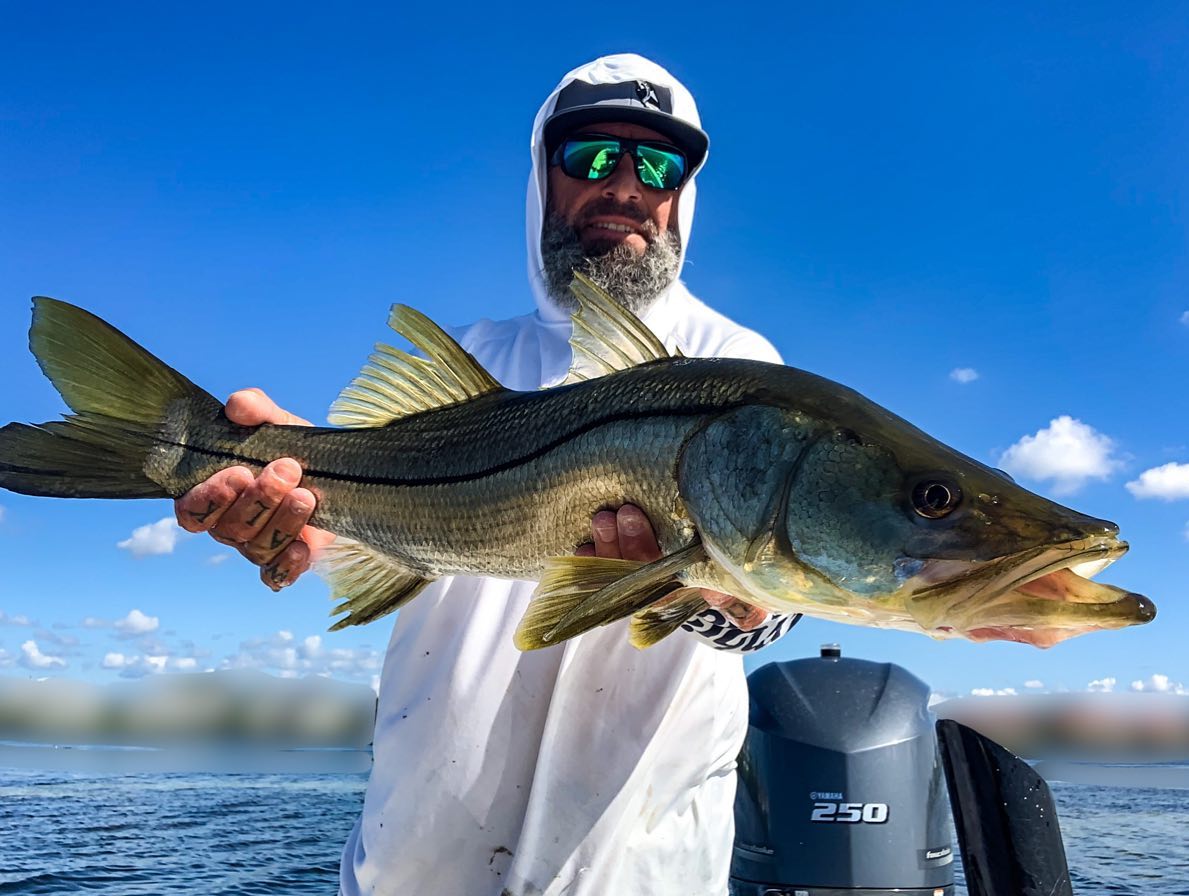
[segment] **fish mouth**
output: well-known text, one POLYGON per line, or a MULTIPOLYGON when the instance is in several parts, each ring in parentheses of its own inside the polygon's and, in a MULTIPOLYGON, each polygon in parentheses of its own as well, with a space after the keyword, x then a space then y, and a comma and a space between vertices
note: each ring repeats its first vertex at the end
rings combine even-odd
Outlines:
POLYGON ((940 637, 962 637, 975 641, 1000 640, 1020 642, 1044 648, 1087 632, 1147 623, 1156 616, 1156 605, 1146 597, 1090 578, 1127 552, 1129 546, 1112 535, 1099 535, 1056 545, 1047 545, 979 564, 957 561, 928 561, 912 583, 912 595, 906 603, 916 622, 940 637))

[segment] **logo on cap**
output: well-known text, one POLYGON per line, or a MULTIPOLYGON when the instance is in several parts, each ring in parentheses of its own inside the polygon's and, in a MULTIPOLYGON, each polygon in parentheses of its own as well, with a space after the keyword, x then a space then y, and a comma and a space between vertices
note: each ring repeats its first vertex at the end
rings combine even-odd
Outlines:
POLYGON ((635 80, 636 97, 644 106, 650 106, 659 110, 660 108, 660 102, 653 86, 649 82, 642 80, 635 80))

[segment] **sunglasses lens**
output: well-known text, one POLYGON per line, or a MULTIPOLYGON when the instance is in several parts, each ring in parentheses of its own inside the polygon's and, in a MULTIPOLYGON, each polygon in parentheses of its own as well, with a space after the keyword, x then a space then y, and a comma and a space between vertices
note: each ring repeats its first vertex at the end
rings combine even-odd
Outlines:
POLYGON ((565 173, 572 177, 589 180, 599 180, 605 178, 611 174, 623 151, 618 142, 604 139, 583 140, 579 139, 569 139, 563 145, 561 151, 561 165, 565 173))
POLYGON ((686 159, 681 153, 672 148, 665 148, 641 144, 636 150, 636 168, 640 181, 648 187, 663 190, 676 190, 681 184, 686 174, 686 159))
POLYGON ((633 153, 637 175, 644 185, 657 190, 677 190, 686 176, 687 166, 686 158, 679 150, 667 144, 652 144, 625 142, 603 136, 588 138, 569 138, 561 146, 556 156, 564 172, 571 177, 584 180, 601 180, 611 175, 625 150, 633 153))

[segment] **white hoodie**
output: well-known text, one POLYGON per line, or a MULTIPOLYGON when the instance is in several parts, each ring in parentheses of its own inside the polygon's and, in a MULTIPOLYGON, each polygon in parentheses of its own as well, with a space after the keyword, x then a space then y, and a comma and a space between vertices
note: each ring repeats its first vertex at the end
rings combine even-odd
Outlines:
MULTIPOLYGON (((362 814, 343 850, 340 893, 459 896, 724 896, 733 836, 734 767, 747 725, 746 689, 740 653, 716 648, 755 649, 780 637, 795 620, 775 618, 757 632, 741 633, 712 610, 681 631, 643 652, 629 646, 625 619, 551 648, 523 654, 513 646, 513 632, 531 596, 534 583, 456 576, 438 581, 398 614, 385 661, 374 738, 374 763, 362 814)), ((528 390, 562 380, 570 363, 569 318, 548 300, 541 272, 540 240, 546 185, 542 130, 560 90, 575 78, 598 84, 640 79, 673 88, 674 114, 699 125, 693 98, 667 71, 637 55, 607 56, 567 74, 535 118, 527 209, 528 268, 538 311, 512 320, 478 322, 454 334, 505 386, 528 390)), ((708 308, 678 281, 651 307, 644 320, 668 344, 691 356, 730 356, 779 361, 770 343, 708 308)), ((683 249, 688 246, 696 188, 688 182, 679 201, 679 225, 683 249)))

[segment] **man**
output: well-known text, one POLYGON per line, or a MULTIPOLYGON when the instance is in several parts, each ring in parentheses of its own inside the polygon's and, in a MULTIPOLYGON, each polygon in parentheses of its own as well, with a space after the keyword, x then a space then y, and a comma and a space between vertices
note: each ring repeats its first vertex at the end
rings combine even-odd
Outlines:
MULTIPOLYGON (((715 648, 753 649, 780 637, 796 619, 772 617, 727 595, 706 594, 732 617, 710 610, 647 652, 629 647, 625 620, 548 649, 522 654, 513 647, 512 635, 532 593, 533 583, 456 577, 440 580, 398 614, 384 666, 374 744, 374 766, 361 815, 342 856, 341 893, 491 896, 649 894, 720 896, 725 893, 733 830, 734 761, 746 729, 746 689, 739 652, 715 648)), ((727 355, 779 361, 770 344, 703 305, 677 280, 689 238, 695 195, 693 176, 706 157, 707 144, 692 97, 667 71, 635 55, 601 58, 566 75, 535 118, 527 212, 529 273, 538 311, 506 321, 482 321, 456 332, 457 339, 507 387, 530 390, 562 380, 570 363, 569 282, 574 268, 587 272, 636 313, 670 346, 693 356, 727 355)), ((179 522, 192 531, 208 530, 261 565, 264 581, 276 589, 299 576, 326 535, 305 526, 316 497, 298 486, 300 467, 286 458, 270 465, 254 480, 247 470, 225 470, 178 501, 179 522)), ((659 554, 650 524, 638 508, 628 506, 594 515, 591 544, 577 548, 582 553, 651 561, 659 554)), ((258 392, 243 392, 229 399, 227 414, 240 423, 298 422, 258 392)))

